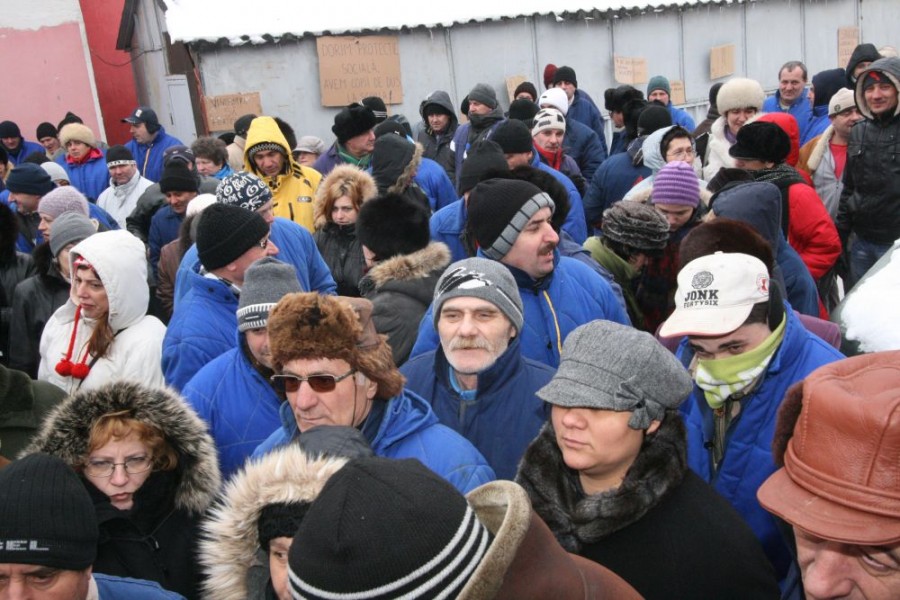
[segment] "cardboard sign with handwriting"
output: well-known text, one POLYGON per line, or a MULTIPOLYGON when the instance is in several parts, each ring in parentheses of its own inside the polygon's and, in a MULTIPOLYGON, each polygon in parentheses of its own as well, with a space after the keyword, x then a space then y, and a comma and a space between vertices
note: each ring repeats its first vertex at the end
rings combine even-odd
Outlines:
POLYGON ((263 114, 259 92, 242 93, 208 96, 204 97, 207 127, 209 131, 227 131, 231 130, 236 119, 245 114, 263 114))
POLYGON ((842 27, 838 29, 838 67, 844 67, 848 64, 854 49, 859 43, 859 27, 842 27))
POLYGON ((735 44, 728 44, 726 45, 712 47, 710 51, 710 79, 715 80, 734 74, 734 64, 735 44))
POLYGON ((646 59, 642 57, 626 57, 618 55, 614 55, 614 78, 618 83, 632 85, 646 83, 648 80, 646 59))
POLYGON ((686 103, 686 96, 684 84, 682 81, 676 80, 670 80, 671 93, 670 98, 671 102, 676 105, 682 105, 686 103))
POLYGON ((387 105, 403 103, 403 92, 400 65, 400 59, 397 36, 325 36, 317 38, 321 100, 322 106, 343 106, 369 96, 379 96, 387 105))

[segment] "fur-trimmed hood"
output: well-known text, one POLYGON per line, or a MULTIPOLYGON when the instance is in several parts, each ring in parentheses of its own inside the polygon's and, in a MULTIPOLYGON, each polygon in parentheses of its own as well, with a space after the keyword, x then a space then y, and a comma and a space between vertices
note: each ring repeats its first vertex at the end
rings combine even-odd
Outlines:
MULTIPOLYGON (((888 57, 886 58, 881 58, 873 62, 865 71, 861 72, 856 81, 855 88, 855 96, 856 104, 860 113, 867 119, 874 120, 875 117, 870 108, 865 98, 864 89, 865 80, 868 74, 873 71, 881 73, 888 78, 896 90, 900 91, 900 58, 896 57, 888 57)), ((900 115, 900 101, 898 103, 891 118, 900 115)))
MULTIPOLYGON (((257 461, 250 462, 231 479, 225 487, 222 495, 203 525, 203 539, 200 543, 199 558, 207 577, 204 583, 204 597, 217 600, 242 600, 254 596, 248 588, 248 577, 260 549, 257 526, 260 515, 265 506, 277 503, 311 502, 318 496, 328 479, 347 462, 344 458, 314 458, 307 456, 298 445, 290 445, 271 452, 257 461)), ((268 572, 267 565, 261 565, 268 572)))
POLYGON ((830 142, 834 135, 834 130, 833 125, 829 125, 821 135, 815 138, 816 142, 808 159, 806 165, 810 174, 815 172, 829 148, 830 142))
POLYGON ((72 467, 76 469, 87 454, 91 427, 102 416, 109 413, 128 410, 134 419, 154 425, 163 432, 167 441, 177 453, 179 462, 176 472, 180 475, 174 500, 175 507, 196 514, 203 513, 213 501, 220 485, 220 474, 215 446, 205 424, 184 399, 172 390, 148 387, 129 382, 115 382, 93 390, 79 392, 67 398, 48 414, 40 431, 21 456, 41 452, 59 457, 72 467))
POLYGON ((647 435, 639 453, 619 487, 598 494, 586 495, 580 486, 578 473, 566 466, 551 423, 547 423, 523 456, 516 479, 527 492, 538 515, 542 517, 564 548, 572 552, 578 552, 586 545, 599 542, 602 538, 639 520, 660 502, 672 490, 680 485, 687 469, 685 427, 676 411, 669 411, 656 433, 647 435))
POLYGON ((421 162, 424 149, 422 145, 395 134, 384 134, 376 140, 372 158, 372 175, 376 182, 380 193, 401 194, 410 186, 421 162))
POLYGON ((371 268, 364 280, 369 279, 376 290, 391 282, 403 282, 426 278, 436 271, 445 269, 450 263, 451 257, 449 248, 442 242, 431 242, 424 248, 410 254, 396 256, 378 263, 371 268))

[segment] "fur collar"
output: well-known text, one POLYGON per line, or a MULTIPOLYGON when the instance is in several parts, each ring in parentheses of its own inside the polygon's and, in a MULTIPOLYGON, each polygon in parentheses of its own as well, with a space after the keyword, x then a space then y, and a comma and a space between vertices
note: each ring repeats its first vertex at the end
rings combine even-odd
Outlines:
POLYGON ((204 512, 211 503, 220 485, 220 475, 216 450, 205 423, 180 396, 168 389, 152 388, 129 382, 117 382, 92 390, 82 391, 67 398, 48 414, 40 431, 21 456, 41 452, 57 456, 75 469, 86 456, 91 426, 104 414, 128 409, 135 419, 152 424, 164 432, 167 440, 178 453, 180 478, 175 496, 175 507, 196 514, 204 512))
POLYGON ((807 161, 807 164, 810 174, 815 172, 829 147, 830 142, 834 134, 834 129, 832 125, 829 125, 825 131, 818 137, 815 145, 807 161))
POLYGON ((422 161, 424 149, 420 143, 416 142, 413 157, 403 169, 395 183, 388 188, 387 193, 402 194, 412 183, 422 161))
POLYGON ((431 242, 424 248, 411 254, 395 256, 378 263, 370 269, 367 275, 372 281, 376 290, 391 281, 406 281, 424 278, 436 270, 442 270, 450 264, 451 255, 448 247, 440 242, 431 242))
MULTIPOLYGON (((713 122, 710 130, 710 134, 707 146, 707 166, 715 159, 715 163, 720 166, 729 167, 734 167, 734 160, 728 152, 731 144, 726 137, 725 133, 726 123, 726 118, 723 116, 713 122)), ((711 177, 705 170, 708 180, 711 177)))
MULTIPOLYGON (((203 524, 204 536, 200 544, 199 559, 207 576, 204 585, 205 597, 226 600, 242 600, 252 596, 248 580, 259 546, 257 523, 263 508, 273 503, 288 503, 314 500, 330 477, 347 462, 341 458, 309 458, 298 445, 290 445, 269 453, 257 461, 250 462, 231 479, 225 487, 221 499, 210 512, 209 518, 203 524)), ((263 567, 268 574, 268 564, 263 567)))
POLYGON ((686 447, 684 426, 678 414, 670 411, 656 433, 647 437, 637 458, 628 471, 623 482, 618 488, 590 496, 585 495, 580 485, 577 472, 567 467, 557 444, 552 424, 548 422, 527 450, 521 462, 516 479, 525 489, 530 497, 535 511, 542 517, 565 549, 577 553, 586 545, 596 543, 606 536, 639 520, 662 500, 664 496, 680 484, 686 471, 686 447))

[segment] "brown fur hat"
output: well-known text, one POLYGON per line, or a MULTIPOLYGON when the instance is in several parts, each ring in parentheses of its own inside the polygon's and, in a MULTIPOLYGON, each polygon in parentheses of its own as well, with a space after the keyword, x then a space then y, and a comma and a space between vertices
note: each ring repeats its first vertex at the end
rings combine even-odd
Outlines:
POLYGON ((336 167, 324 178, 318 188, 313 208, 314 212, 314 225, 316 229, 321 229, 328 222, 332 221, 331 214, 335 201, 343 196, 348 196, 357 212, 361 207, 362 203, 375 197, 378 193, 375 181, 370 174, 353 165, 345 164, 336 167))
POLYGON ((401 392, 405 381, 394 363, 386 336, 376 334, 371 316, 373 307, 370 301, 358 298, 325 296, 313 292, 289 294, 283 297, 270 314, 267 327, 275 371, 280 371, 287 362, 296 359, 342 359, 378 385, 377 397, 383 399, 392 398, 401 392))
POLYGON ((773 252, 768 242, 750 226, 742 222, 722 217, 718 217, 713 220, 697 226, 682 240, 679 251, 679 262, 682 267, 697 258, 719 251, 727 253, 743 253, 757 258, 763 262, 770 274, 773 268, 773 252))
POLYGON ((784 456, 789 441, 793 435, 796 424, 802 410, 803 388, 804 381, 801 380, 792 385, 787 391, 781 405, 778 410, 775 430, 772 443, 772 454, 775 464, 779 467, 784 467, 784 456))

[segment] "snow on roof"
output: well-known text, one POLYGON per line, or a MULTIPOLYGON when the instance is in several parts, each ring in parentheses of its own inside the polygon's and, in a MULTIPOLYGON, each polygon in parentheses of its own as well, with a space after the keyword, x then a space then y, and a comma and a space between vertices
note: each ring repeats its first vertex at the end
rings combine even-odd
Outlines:
POLYGON ((300 37, 304 35, 347 34, 417 27, 448 27, 457 23, 477 22, 536 15, 554 15, 559 21, 565 15, 636 9, 658 11, 666 7, 715 3, 724 4, 737 3, 745 0, 597 0, 593 2, 572 0, 556 0, 550 9, 546 0, 495 0, 491 3, 480 0, 456 0, 452 2, 421 1, 392 7, 386 2, 343 0, 336 4, 323 0, 312 1, 306 0, 218 0, 211 6, 210 0, 164 0, 167 8, 165 15, 169 34, 173 40, 184 42, 226 42, 231 45, 260 44, 276 41, 284 36, 300 37))
POLYGON ((900 295, 900 244, 895 244, 890 253, 887 264, 880 268, 873 268, 869 275, 849 294, 842 306, 841 320, 845 328, 845 338, 859 342, 859 349, 864 352, 874 352, 900 349, 900 328, 895 325, 898 321, 898 308, 897 299, 900 295))

